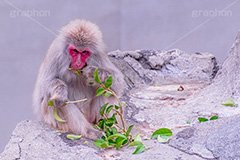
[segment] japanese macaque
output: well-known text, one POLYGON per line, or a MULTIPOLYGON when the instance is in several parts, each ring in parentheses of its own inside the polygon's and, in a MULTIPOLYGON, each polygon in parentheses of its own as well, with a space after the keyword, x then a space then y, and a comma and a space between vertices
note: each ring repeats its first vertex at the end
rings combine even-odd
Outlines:
POLYGON ((100 80, 103 82, 111 75, 113 76, 113 83, 110 89, 114 90, 117 95, 121 96, 124 84, 123 74, 111 63, 105 51, 105 46, 102 39, 102 33, 96 25, 88 21, 82 20, 75 20, 64 26, 60 31, 60 33, 52 43, 40 68, 34 92, 33 99, 34 112, 47 124, 56 129, 75 134, 79 134, 92 139, 96 139, 99 134, 97 130, 93 126, 101 117, 99 110, 101 106, 108 102, 113 105, 118 103, 117 102, 116 98, 112 96, 107 98, 102 96, 96 97, 96 89, 99 87, 97 83, 94 83, 94 72, 96 68, 98 68, 100 80), (60 122, 55 119, 53 115, 53 107, 47 105, 50 100, 54 101, 54 106, 56 106, 57 114, 63 119, 67 122, 60 122), (87 101, 65 105, 65 102, 78 100, 87 98, 87 101), (80 76, 74 72, 81 69, 80 76))

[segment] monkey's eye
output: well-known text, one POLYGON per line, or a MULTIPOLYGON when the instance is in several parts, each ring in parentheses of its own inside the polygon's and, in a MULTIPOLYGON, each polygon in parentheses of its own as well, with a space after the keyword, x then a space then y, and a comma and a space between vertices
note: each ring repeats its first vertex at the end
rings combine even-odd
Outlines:
POLYGON ((86 50, 85 50, 81 52, 83 53, 81 54, 88 54, 90 52, 86 50))
POLYGON ((77 49, 73 49, 74 52, 78 53, 78 50, 77 49))

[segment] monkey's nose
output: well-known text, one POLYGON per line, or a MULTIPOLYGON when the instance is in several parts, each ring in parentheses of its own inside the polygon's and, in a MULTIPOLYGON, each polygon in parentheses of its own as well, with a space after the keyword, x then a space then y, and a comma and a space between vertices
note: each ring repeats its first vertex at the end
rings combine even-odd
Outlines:
POLYGON ((79 66, 77 67, 81 66, 81 59, 80 61, 76 61, 76 66, 79 66))

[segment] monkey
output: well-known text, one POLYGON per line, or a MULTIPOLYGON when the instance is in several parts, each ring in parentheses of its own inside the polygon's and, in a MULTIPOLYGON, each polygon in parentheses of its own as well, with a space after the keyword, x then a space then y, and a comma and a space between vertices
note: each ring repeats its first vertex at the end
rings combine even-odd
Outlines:
POLYGON ((99 86, 96 82, 94 84, 94 72, 96 68, 98 68, 100 80, 103 82, 111 75, 113 76, 113 83, 111 88, 117 95, 121 96, 124 91, 124 77, 121 71, 113 65, 113 63, 109 60, 104 42, 103 43, 102 33, 97 25, 87 20, 76 19, 61 28, 59 33, 48 49, 44 60, 40 67, 37 78, 33 95, 33 102, 34 112, 41 121, 53 128, 67 133, 80 134, 86 138, 95 139, 99 136, 99 131, 94 128, 93 124, 97 123, 101 116, 99 113, 101 106, 108 102, 113 105, 118 104, 117 99, 113 96, 107 98, 107 97, 100 96, 96 97, 96 91, 99 86), (48 106, 49 100, 52 100, 59 116, 67 122, 60 122, 55 119, 53 115, 53 107, 48 106), (76 100, 87 98, 88 101, 65 105, 67 101, 75 101, 76 100), (74 72, 80 70, 81 70, 80 76, 74 72))

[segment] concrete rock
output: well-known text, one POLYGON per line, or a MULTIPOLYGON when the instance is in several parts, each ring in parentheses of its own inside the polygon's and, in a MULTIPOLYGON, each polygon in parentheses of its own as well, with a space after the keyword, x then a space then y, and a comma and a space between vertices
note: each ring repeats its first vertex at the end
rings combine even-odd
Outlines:
POLYGON ((221 160, 231 159, 232 160, 236 160, 240 159, 240 125, 239 120, 240 122, 240 117, 234 119, 230 122, 223 125, 213 134, 209 136, 206 142, 206 146, 213 154, 213 155, 221 160))
MULTIPOLYGON (((72 141, 67 139, 64 134, 56 133, 56 131, 43 124, 42 122, 25 120, 17 125, 17 126, 13 132, 10 140, 6 146, 4 151, 1 153, 0 158, 2 160, 17 160, 15 159, 24 160, 54 160, 65 160, 88 159, 91 157, 92 160, 99 160, 104 158, 97 155, 97 150, 92 145, 93 148, 89 147, 85 144, 83 139, 79 140, 72 141)), ((93 144, 90 141, 89 144, 93 144)))
POLYGON ((198 81, 211 81, 215 76, 219 68, 216 59, 212 54, 206 53, 201 53, 189 54, 177 49, 164 52, 155 50, 144 50, 128 51, 122 52, 118 50, 118 51, 111 52, 108 54, 113 63, 117 65, 120 70, 125 74, 129 88, 139 87, 143 84, 154 84, 158 83, 162 84, 171 83, 187 83, 198 81))
POLYGON ((200 92, 198 93, 193 97, 188 100, 189 104, 186 104, 186 107, 193 107, 194 105, 194 112, 200 112, 202 107, 208 106, 208 109, 204 111, 208 111, 212 112, 215 111, 215 113, 222 117, 226 117, 230 116, 234 114, 240 114, 240 108, 230 107, 224 107, 220 104, 230 97, 231 97, 236 101, 234 102, 239 102, 240 100, 240 80, 239 82, 240 76, 240 32, 239 32, 235 41, 230 51, 230 53, 228 57, 224 63, 214 79, 212 84, 208 86, 200 92))

